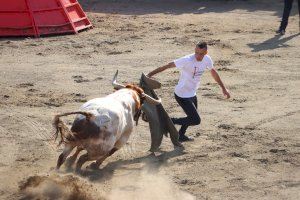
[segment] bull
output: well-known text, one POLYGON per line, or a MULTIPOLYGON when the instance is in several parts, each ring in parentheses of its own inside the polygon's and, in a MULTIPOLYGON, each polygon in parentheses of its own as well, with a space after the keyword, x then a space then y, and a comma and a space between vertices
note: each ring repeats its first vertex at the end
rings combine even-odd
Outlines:
POLYGON ((60 144, 65 143, 64 148, 57 161, 57 170, 62 165, 75 147, 77 147, 76 152, 69 158, 74 162, 81 151, 86 149, 86 153, 80 156, 76 164, 75 170, 79 172, 83 164, 88 161, 95 161, 89 166, 93 169, 97 169, 106 158, 110 156, 122 147, 128 140, 132 132, 134 124, 134 120, 137 121, 140 114, 141 108, 144 102, 153 105, 157 105, 161 104, 161 99, 158 100, 144 93, 144 92, 140 87, 132 85, 124 85, 117 83, 117 79, 118 71, 117 71, 112 82, 114 87, 117 91, 105 97, 92 99, 88 101, 81 106, 80 111, 64 113, 55 116, 53 124, 56 130, 55 136, 56 140, 60 136, 60 144), (60 118, 64 116, 73 115, 73 113, 77 115, 70 129, 67 126, 60 118))

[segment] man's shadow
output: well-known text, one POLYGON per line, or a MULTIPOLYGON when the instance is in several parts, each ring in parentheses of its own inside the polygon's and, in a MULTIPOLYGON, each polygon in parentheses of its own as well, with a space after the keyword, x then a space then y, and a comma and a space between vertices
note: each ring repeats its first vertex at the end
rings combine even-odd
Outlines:
POLYGON ((298 33, 287 37, 282 38, 282 36, 280 35, 275 35, 274 37, 267 40, 261 43, 249 43, 248 45, 251 49, 252 47, 252 52, 257 52, 265 50, 271 50, 284 47, 289 47, 289 45, 284 43, 300 35, 300 33, 298 33))
POLYGON ((160 155, 156 155, 152 153, 142 157, 138 157, 130 160, 119 160, 111 162, 110 162, 105 166, 101 169, 97 170, 92 170, 86 169, 82 171, 80 175, 90 180, 91 181, 101 182, 106 180, 110 180, 113 177, 115 170, 120 169, 126 170, 128 175, 134 171, 139 171, 144 170, 148 172, 155 173, 159 171, 160 167, 167 163, 167 160, 171 158, 186 154, 186 152, 184 152, 184 148, 175 148, 175 149, 169 152, 160 152, 160 155), (145 164, 142 167, 136 168, 129 167, 128 165, 137 164, 137 163, 141 163, 145 164))

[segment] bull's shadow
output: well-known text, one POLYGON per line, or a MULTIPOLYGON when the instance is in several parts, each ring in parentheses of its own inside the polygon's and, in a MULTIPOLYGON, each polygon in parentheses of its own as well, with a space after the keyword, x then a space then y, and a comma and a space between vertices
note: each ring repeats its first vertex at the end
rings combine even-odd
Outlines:
POLYGON ((129 172, 127 174, 133 173, 131 172, 136 171, 145 171, 151 173, 157 173, 162 166, 166 164, 169 159, 172 158, 186 154, 186 152, 184 152, 184 148, 182 148, 178 147, 173 150, 168 152, 161 151, 159 156, 158 154, 157 156, 153 153, 149 153, 148 155, 127 160, 119 160, 111 162, 108 161, 107 165, 105 165, 102 169, 96 170, 91 170, 87 169, 82 171, 80 175, 90 180, 90 181, 99 182, 110 180, 113 176, 116 170, 121 169, 122 169, 129 172), (138 163, 144 164, 143 166, 136 168, 138 167, 129 167, 129 165, 135 164, 139 164, 138 163))

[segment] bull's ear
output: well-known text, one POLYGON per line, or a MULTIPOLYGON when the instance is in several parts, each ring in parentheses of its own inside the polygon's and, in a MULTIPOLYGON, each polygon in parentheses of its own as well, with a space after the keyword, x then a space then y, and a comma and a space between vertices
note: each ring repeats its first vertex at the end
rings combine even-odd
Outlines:
POLYGON ((160 82, 148 77, 143 73, 142 74, 142 81, 144 81, 149 88, 150 89, 157 89, 161 88, 161 84, 160 82))

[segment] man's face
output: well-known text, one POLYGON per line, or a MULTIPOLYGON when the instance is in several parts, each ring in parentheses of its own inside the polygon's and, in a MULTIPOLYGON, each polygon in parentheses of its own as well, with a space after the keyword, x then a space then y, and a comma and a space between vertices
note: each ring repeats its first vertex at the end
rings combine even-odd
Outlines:
POLYGON ((201 61, 203 58, 207 53, 207 49, 205 48, 202 49, 196 46, 195 51, 195 56, 197 60, 197 61, 201 61))

